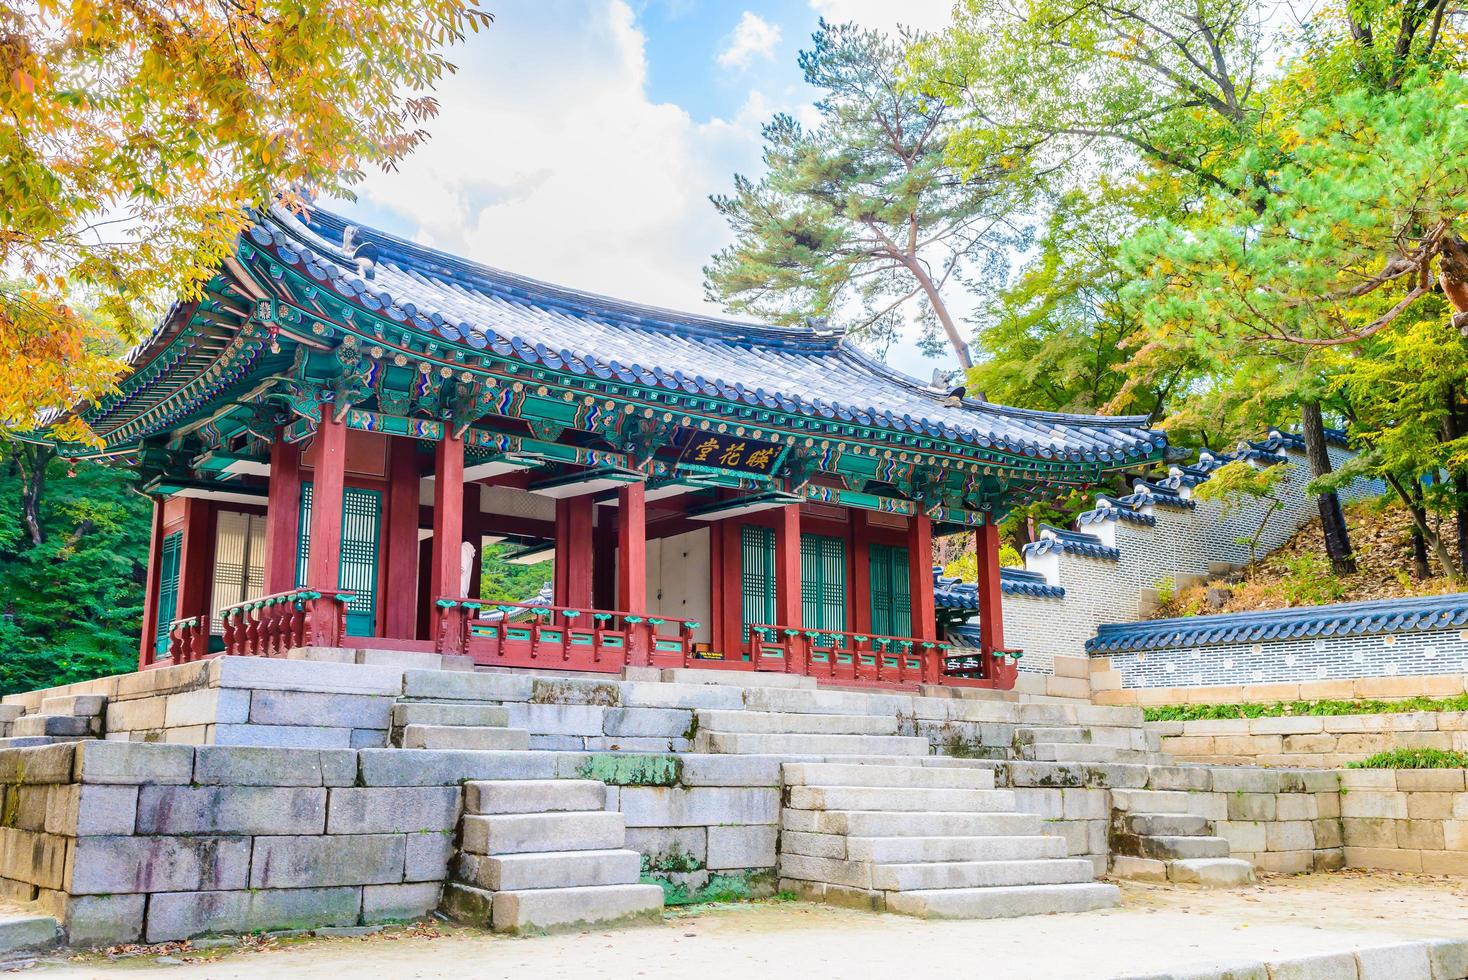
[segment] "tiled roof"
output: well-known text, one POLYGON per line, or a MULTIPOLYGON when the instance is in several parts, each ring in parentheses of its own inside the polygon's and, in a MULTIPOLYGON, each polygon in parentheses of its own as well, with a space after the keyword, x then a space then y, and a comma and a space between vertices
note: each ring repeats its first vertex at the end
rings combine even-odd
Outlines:
POLYGON ((1388 633, 1418 630, 1459 628, 1468 623, 1468 594, 1451 594, 1211 616, 1188 617, 1099 626, 1097 635, 1086 643, 1091 653, 1107 653, 1183 647, 1260 642, 1270 640, 1388 633))
POLYGON ((274 211, 248 232, 248 239, 327 288, 403 324, 468 346, 574 373, 668 388, 804 414, 911 432, 1044 459, 1121 463, 1157 455, 1167 442, 1164 434, 1145 428, 1143 417, 1103 418, 1014 409, 967 398, 958 408, 945 406, 943 393, 891 370, 829 332, 810 328, 777 327, 662 310, 555 286, 492 269, 370 229, 360 229, 355 240, 376 246, 374 275, 366 279, 338 245, 348 221, 316 209, 310 227, 274 211))
MULTIPOLYGON (((1066 592, 1062 587, 1049 585, 1042 574, 1014 567, 1003 567, 1000 572, 1000 590, 1003 595, 1021 595, 1045 598, 1063 598, 1066 592)), ((943 576, 941 568, 934 567, 934 588, 936 608, 943 610, 978 611, 977 587, 975 583, 964 582, 957 578, 943 576)))
POLYGON ((1043 523, 1040 527, 1041 537, 1025 545, 1022 552, 1025 557, 1040 556, 1051 553, 1072 553, 1094 558, 1117 560, 1121 557, 1118 548, 1106 546, 1097 536, 1058 528, 1043 523))

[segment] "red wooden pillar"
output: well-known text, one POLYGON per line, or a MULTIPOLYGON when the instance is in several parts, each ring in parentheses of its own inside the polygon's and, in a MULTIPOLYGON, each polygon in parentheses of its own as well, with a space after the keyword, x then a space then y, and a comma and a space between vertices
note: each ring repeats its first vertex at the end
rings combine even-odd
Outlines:
MULTIPOLYGON (((774 529, 777 625, 787 629, 798 629, 803 625, 801 555, 800 504, 790 504, 779 508, 774 529)), ((785 667, 786 672, 805 673, 804 637, 799 636, 784 637, 787 653, 785 667)))
POLYGON ((850 513, 851 540, 848 582, 850 581, 848 617, 849 629, 858 634, 871 632, 870 543, 870 526, 866 511, 854 508, 850 513))
POLYGON ((776 591, 776 616, 778 625, 793 628, 802 627, 802 598, 800 504, 789 504, 778 509, 774 532, 776 591))
POLYGON ((340 642, 343 629, 344 606, 332 599, 340 587, 340 561, 343 525, 345 443, 346 428, 343 422, 335 418, 332 404, 321 405, 321 417, 313 444, 313 476, 309 550, 305 584, 313 591, 322 593, 323 599, 312 602, 309 626, 310 642, 316 645, 333 646, 340 642))
POLYGON ((287 591, 297 586, 297 562, 300 532, 300 503, 301 485, 299 448, 287 443, 278 431, 270 451, 270 471, 267 502, 267 521, 264 566, 264 594, 271 595, 287 591))
POLYGON ((999 533, 997 526, 991 523, 987 523, 975 531, 977 567, 977 596, 979 608, 981 645, 986 652, 1004 648, 1002 613, 1002 595, 1000 586, 999 533))
POLYGON ((716 628, 712 634, 714 642, 728 661, 740 660, 744 649, 743 626, 743 597, 741 525, 734 519, 726 519, 715 524, 713 530, 721 540, 721 569, 722 597, 715 607, 719 610, 716 628))
POLYGON ((433 521, 434 521, 430 578, 430 594, 433 601, 443 598, 459 598, 461 590, 461 549, 463 541, 464 449, 462 438, 447 434, 436 446, 433 521))
POLYGON ((647 568, 645 486, 640 482, 625 484, 618 489, 619 512, 618 535, 618 609, 640 615, 647 614, 647 568))
POLYGON ((140 669, 154 662, 156 658, 156 631, 160 585, 162 550, 164 500, 156 495, 153 499, 153 516, 147 568, 147 580, 145 588, 145 600, 139 658, 140 669))
POLYGON ((592 495, 586 494, 557 500, 556 515, 555 588, 554 605, 578 609, 591 608, 593 559, 592 554, 592 495))
MULTIPOLYGON (((640 482, 623 484, 618 490, 619 513, 618 534, 618 609, 645 618, 648 613, 645 485, 640 482)), ((650 662, 653 628, 645 622, 629 626, 629 662, 644 666, 650 662)))
POLYGON ((440 609, 436 606, 440 599, 460 599, 463 591, 461 578, 464 513, 464 440, 446 431, 444 437, 435 447, 435 470, 432 539, 430 557, 430 623, 434 625, 436 650, 455 653, 462 652, 462 609, 440 609))
POLYGON ((909 559, 909 586, 911 618, 911 636, 917 640, 932 641, 937 639, 931 528, 931 520, 928 515, 919 511, 910 519, 907 540, 909 559))
POLYGON ((415 439, 393 437, 390 441, 389 482, 387 494, 384 573, 382 577, 382 590, 384 606, 383 633, 385 637, 410 640, 416 638, 419 553, 418 529, 419 521, 419 474, 415 439))

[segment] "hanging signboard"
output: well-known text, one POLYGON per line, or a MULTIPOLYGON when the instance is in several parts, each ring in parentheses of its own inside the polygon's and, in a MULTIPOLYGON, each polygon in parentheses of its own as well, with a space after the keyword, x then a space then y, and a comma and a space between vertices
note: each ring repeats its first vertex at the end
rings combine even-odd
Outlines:
POLYGON ((682 447, 679 462, 682 466, 731 471, 772 477, 780 462, 786 447, 781 444, 746 438, 729 433, 719 433, 689 429, 681 429, 677 441, 682 447))

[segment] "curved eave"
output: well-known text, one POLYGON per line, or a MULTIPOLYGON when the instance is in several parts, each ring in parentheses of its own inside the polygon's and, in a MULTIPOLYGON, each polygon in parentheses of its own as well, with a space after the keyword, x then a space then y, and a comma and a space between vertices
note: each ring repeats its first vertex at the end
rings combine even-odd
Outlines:
MULTIPOLYGON (((871 407, 858 407, 686 374, 680 370, 604 361, 588 351, 558 350, 491 327, 444 315, 442 310, 421 308, 409 298, 398 299, 342 266, 343 259, 321 255, 321 247, 303 240, 303 227, 291 228, 272 218, 255 225, 245 234, 251 244, 317 289, 329 289, 337 299, 436 345, 449 344, 467 355, 490 354, 559 372, 650 388, 684 392, 738 405, 920 436, 961 447, 976 446, 1047 462, 1083 464, 1106 470, 1160 460, 1166 449, 1165 434, 1141 428, 1142 417, 1094 418, 1025 411, 967 400, 964 409, 995 415, 1035 431, 1036 439, 993 438, 978 428, 934 422, 871 407), (1060 428, 1074 428, 1078 437, 1098 438, 1101 432, 1121 446, 1056 449, 1041 442, 1039 435, 1060 428)), ((420 275, 426 270, 450 277, 449 282, 471 286, 487 278, 525 300, 561 305, 586 316, 628 318, 640 325, 695 331, 747 343, 763 342, 824 352, 833 359, 833 371, 846 366, 880 374, 891 383, 940 401, 917 382, 874 362, 850 345, 822 338, 813 331, 770 327, 673 313, 571 291, 489 269, 373 231, 371 240, 388 244, 394 252, 412 258, 420 275)), ((332 228, 345 222, 319 213, 318 222, 332 228)))

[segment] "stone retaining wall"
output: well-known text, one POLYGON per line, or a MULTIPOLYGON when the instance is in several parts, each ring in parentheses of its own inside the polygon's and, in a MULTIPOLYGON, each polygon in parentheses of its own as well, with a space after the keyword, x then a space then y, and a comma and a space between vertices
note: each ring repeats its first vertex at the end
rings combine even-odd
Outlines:
POLYGON ((1433 769, 1429 770, 1342 770, 1341 775, 1341 805, 1347 861, 1350 866, 1435 874, 1468 875, 1468 793, 1463 769, 1433 769))
POLYGON ((209 931, 232 932, 304 926, 336 926, 416 918, 435 908, 450 858, 460 805, 458 786, 358 785, 358 756, 353 750, 284 750, 219 746, 153 745, 90 741, 0 751, 0 779, 5 791, 4 821, 0 829, 0 886, 11 901, 37 900, 62 923, 72 944, 175 940, 209 931))
POLYGON ((1121 674, 1109 657, 1096 657, 1091 660, 1093 699, 1096 704, 1139 706, 1231 704, 1306 700, 1397 700, 1415 697, 1452 697, 1465 693, 1468 671, 1448 674, 1408 674, 1389 676, 1270 682, 1247 682, 1248 673, 1239 673, 1240 684, 1187 685, 1187 673, 1178 673, 1176 686, 1132 688, 1121 689, 1121 674))
POLYGON ((1426 748, 1463 751, 1468 748, 1468 712, 1405 712, 1385 714, 1228 719, 1146 723, 1148 729, 1161 735, 1163 750, 1181 761, 1211 764, 1338 768, 1380 752, 1403 748, 1426 748))

